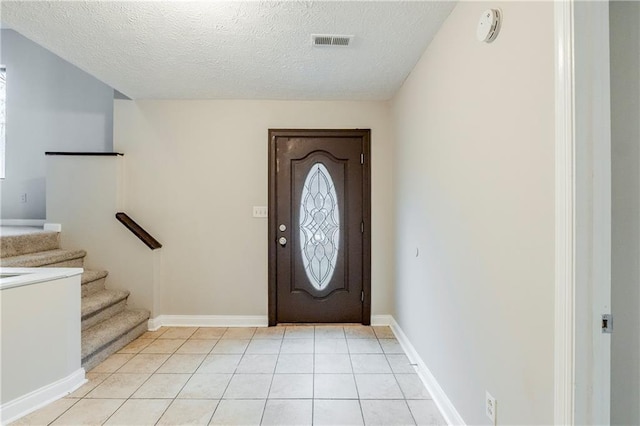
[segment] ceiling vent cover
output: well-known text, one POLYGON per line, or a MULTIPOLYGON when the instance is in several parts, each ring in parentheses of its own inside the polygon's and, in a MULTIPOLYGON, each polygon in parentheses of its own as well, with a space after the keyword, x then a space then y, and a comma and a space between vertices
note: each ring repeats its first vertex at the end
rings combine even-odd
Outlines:
POLYGON ((312 42, 313 46, 321 47, 322 46, 334 46, 345 47, 349 46, 352 40, 353 36, 351 35, 319 35, 315 34, 317 35, 312 35, 312 42))

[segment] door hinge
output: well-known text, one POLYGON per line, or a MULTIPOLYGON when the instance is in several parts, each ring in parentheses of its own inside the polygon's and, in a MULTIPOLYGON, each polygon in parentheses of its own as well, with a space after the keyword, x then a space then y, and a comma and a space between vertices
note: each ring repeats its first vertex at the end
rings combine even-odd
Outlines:
POLYGON ((362 220, 361 225, 361 233, 364 233, 364 223, 362 220))
POLYGON ((361 164, 364 164, 364 153, 361 153, 360 160, 361 164))
POLYGON ((612 333, 613 331, 613 316, 610 314, 603 314, 602 317, 602 333, 612 333))
POLYGON ((364 300, 364 291, 362 291, 361 294, 361 301, 363 304, 364 300))

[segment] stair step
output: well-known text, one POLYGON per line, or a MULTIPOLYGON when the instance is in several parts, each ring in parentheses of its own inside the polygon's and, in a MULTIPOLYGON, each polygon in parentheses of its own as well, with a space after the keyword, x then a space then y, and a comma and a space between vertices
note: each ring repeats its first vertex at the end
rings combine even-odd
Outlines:
POLYGON ((81 299, 81 312, 82 330, 89 328, 109 318, 114 316, 125 309, 126 302, 129 292, 120 290, 109 290, 105 289, 94 293, 81 299))
POLYGON ((92 270, 85 269, 82 275, 81 280, 81 285, 85 285, 91 282, 108 276, 108 271, 92 270))
POLYGON ((141 335, 147 330, 147 321, 149 318, 149 312, 145 310, 125 310, 116 315, 89 328, 82 331, 82 351, 81 355, 82 359, 82 365, 87 371, 92 368, 113 353, 116 352, 141 335))
POLYGON ((108 271, 101 271, 87 270, 85 269, 82 275, 81 284, 81 296, 86 297, 101 290, 104 290, 106 277, 108 276, 108 271))
POLYGON ((56 249, 4 258, 0 259, 0 266, 5 267, 82 267, 84 258, 87 253, 83 250, 71 250, 56 249))
POLYGON ((4 235, 0 237, 0 257, 4 258, 44 251, 54 250, 60 248, 60 234, 57 232, 34 232, 20 235, 4 235))

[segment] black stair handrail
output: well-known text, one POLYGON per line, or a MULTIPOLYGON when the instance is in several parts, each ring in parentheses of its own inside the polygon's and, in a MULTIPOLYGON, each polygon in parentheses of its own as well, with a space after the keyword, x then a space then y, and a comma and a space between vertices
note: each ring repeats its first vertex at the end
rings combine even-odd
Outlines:
POLYGON ((45 156, 123 156, 123 153, 113 152, 62 152, 56 151, 54 152, 45 152, 45 156))
POLYGON ((124 212, 118 212, 115 216, 118 221, 120 222, 135 235, 145 244, 152 250, 154 250, 162 247, 162 244, 159 242, 124 212))

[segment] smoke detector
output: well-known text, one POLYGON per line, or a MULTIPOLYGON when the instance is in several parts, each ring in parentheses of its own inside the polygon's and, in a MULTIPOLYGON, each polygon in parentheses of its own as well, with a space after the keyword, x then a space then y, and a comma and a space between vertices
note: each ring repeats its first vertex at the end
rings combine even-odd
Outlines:
POLYGON ((496 39, 500 30, 502 19, 502 13, 500 9, 488 9, 483 12, 478 23, 476 36, 477 36, 478 41, 490 43, 496 39))
POLYGON ((318 47, 345 47, 349 46, 353 38, 353 35, 326 35, 312 34, 312 45, 318 47))

